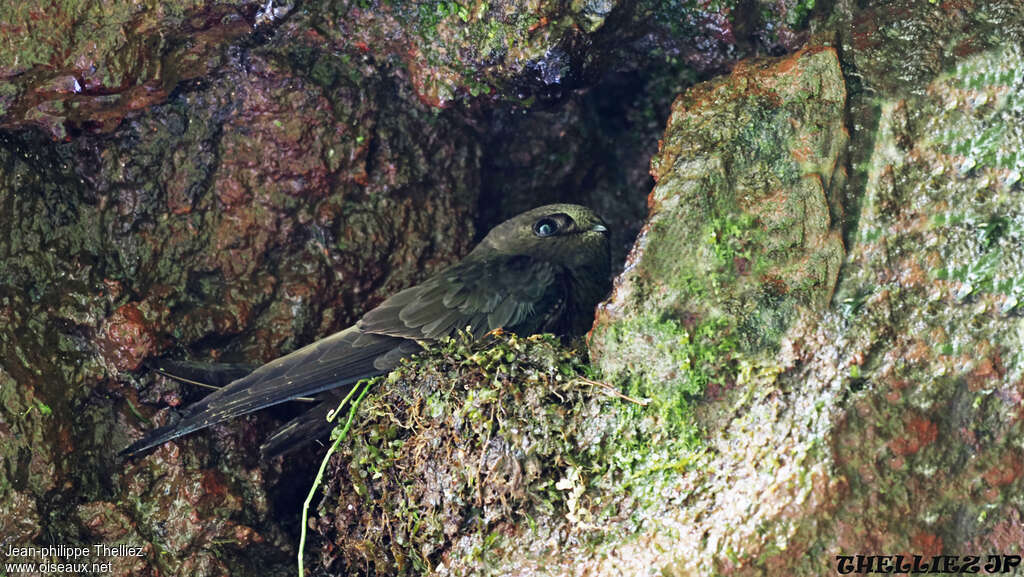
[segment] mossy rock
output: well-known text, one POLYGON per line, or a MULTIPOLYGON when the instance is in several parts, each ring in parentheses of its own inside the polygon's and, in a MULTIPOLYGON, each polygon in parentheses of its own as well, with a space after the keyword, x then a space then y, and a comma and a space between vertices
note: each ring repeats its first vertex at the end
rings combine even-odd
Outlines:
POLYGON ((771 355, 801 310, 819 310, 829 304, 843 257, 839 223, 847 134, 843 121, 846 92, 835 51, 810 48, 784 60, 744 62, 730 77, 696 86, 676 100, 658 155, 651 162, 657 183, 649 198, 650 215, 611 299, 602 306, 589 345, 598 365, 612 380, 628 381, 634 394, 659 398, 668 405, 678 404, 680 395, 700 395, 708 384, 727 386, 735 383, 738 355, 771 355))

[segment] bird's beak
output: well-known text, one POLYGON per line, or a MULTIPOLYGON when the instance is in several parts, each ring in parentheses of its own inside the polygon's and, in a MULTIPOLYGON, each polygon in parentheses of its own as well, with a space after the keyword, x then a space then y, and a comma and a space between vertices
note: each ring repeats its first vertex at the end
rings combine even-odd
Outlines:
POLYGON ((591 229, 592 232, 605 233, 609 230, 603 225, 601 224, 595 224, 591 229))

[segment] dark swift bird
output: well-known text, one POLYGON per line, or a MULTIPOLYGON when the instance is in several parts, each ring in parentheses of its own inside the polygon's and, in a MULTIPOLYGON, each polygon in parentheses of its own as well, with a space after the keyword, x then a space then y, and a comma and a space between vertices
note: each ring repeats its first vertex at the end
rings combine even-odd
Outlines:
MULTIPOLYGON (((533 209, 498 225, 462 260, 417 285, 399 292, 365 314, 355 325, 266 364, 235 380, 186 409, 180 421, 153 430, 121 452, 132 455, 210 425, 279 403, 343 387, 347 389, 362 379, 382 374, 394 368, 400 359, 421 349, 421 343, 429 343, 466 329, 477 339, 497 327, 522 335, 546 332, 569 336, 584 333, 592 322, 595 306, 610 290, 610 255, 607 229, 601 219, 587 207, 569 204, 554 204, 533 209)), ((325 417, 338 403, 327 399, 281 429, 261 447, 264 454, 273 457, 323 435, 332 428, 325 417)), ((325 395, 340 400, 337 390, 325 395)))

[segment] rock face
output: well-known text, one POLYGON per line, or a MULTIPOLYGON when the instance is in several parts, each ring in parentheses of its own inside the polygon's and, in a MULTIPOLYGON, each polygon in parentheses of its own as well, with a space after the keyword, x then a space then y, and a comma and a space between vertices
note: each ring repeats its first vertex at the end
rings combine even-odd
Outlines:
MULTIPOLYGON (((755 304, 731 309, 716 303, 744 301, 752 281, 707 257, 721 237, 713 227, 714 197, 693 193, 714 190, 714 166, 691 172, 689 167, 706 163, 700 143, 686 128, 703 122, 731 101, 716 101, 712 113, 688 104, 715 87, 692 92, 677 102, 654 172, 660 177, 651 199, 651 218, 593 333, 592 346, 601 366, 622 380, 642 381, 634 387, 656 399, 684 395, 699 400, 692 412, 700 430, 699 457, 661 492, 665 504, 631 544, 613 546, 576 565, 596 574, 660 567, 664 574, 815 575, 836 571, 840 555, 919 555, 932 568, 932 555, 982 555, 1012 552, 1023 538, 1021 489, 1022 377, 1019 306, 1021 191, 1021 50, 1011 44, 966 57, 953 69, 922 87, 921 94, 885 99, 871 133, 856 136, 871 142, 862 191, 846 188, 858 215, 847 220, 850 250, 832 300, 830 282, 804 283, 812 291, 787 295, 796 306, 776 324, 778 339, 749 339, 742 327, 750 317, 760 320, 755 304), (701 321, 714 313, 724 318, 714 332, 701 330, 701 321), (687 298, 693 285, 702 288, 701 298, 687 298), (690 146, 680 154, 672 154, 675 142, 690 146), (725 269, 729 283, 714 281, 725 269), (739 339, 722 350, 730 333, 739 339)), ((839 95, 824 78, 839 79, 834 52, 810 50, 764 71, 772 78, 749 84, 741 68, 725 85, 736 91, 753 85, 760 107, 786 106, 778 96, 778 80, 802 68, 802 84, 839 95), (810 67, 800 63, 816 58, 830 65, 810 67)), ((797 159, 812 159, 831 146, 775 147, 793 155, 759 165, 758 174, 780 174, 797 159)), ((785 279, 828 279, 807 263, 835 261, 811 257, 781 276, 785 279)), ((808 209, 791 220, 799 230, 823 230, 821 212, 808 209)), ((720 119, 715 133, 726 135, 715 150, 731 150, 744 134, 720 119)), ((740 187, 749 179, 743 163, 723 161, 728 182, 740 187)), ((757 217, 747 220, 756 231, 737 234, 743 243, 756 238, 757 217)), ((810 256, 830 242, 809 242, 810 256)), ((782 202, 756 205, 762 210, 784 206, 782 202)), ((784 251, 766 252, 788 262, 784 251)))
POLYGON ((124 115, 164 101, 179 82, 203 76, 222 63, 228 43, 249 34, 263 4, 254 1, 216 2, 189 0, 182 2, 149 2, 80 0, 56 3, 43 0, 5 3, 0 9, 0 35, 6 40, 0 48, 0 127, 7 128, 34 125, 47 130, 56 139, 68 138, 69 131, 108 131, 116 127, 124 115))
POLYGON ((28 0, 0 6, 0 33, 6 40, 0 48, 0 129, 39 127, 60 141, 84 132, 110 132, 126 117, 166 101, 182 83, 199 80, 231 65, 231 47, 259 45, 288 27, 297 20, 304 23, 298 36, 313 28, 322 49, 403 69, 422 102, 439 107, 480 96, 528 106, 537 101, 557 100, 602 74, 615 61, 647 59, 652 49, 668 53, 703 73, 724 70, 737 58, 738 50, 791 48, 798 43, 809 12, 803 2, 757 2, 759 10, 736 11, 743 3, 725 2, 707 7, 653 1, 521 2, 468 1, 390 2, 359 0, 314 0, 302 3, 242 0, 219 1, 197 0, 175 1, 83 0, 55 3, 45 0, 28 0))
POLYGON ((743 63, 729 78, 695 87, 675 102, 658 156, 651 163, 657 183, 648 200, 650 214, 610 300, 602 306, 590 346, 604 373, 616 378, 626 372, 641 396, 700 392, 709 375, 700 364, 707 361, 724 366, 733 348, 746 354, 774 348, 802 308, 820 309, 830 300, 844 253, 839 230, 840 193, 846 177, 842 162, 848 137, 842 120, 846 96, 836 54, 829 50, 810 50, 780 63, 743 63), (712 346, 713 358, 680 359, 680 351, 670 344, 676 339, 693 340, 694 347, 712 346), (680 368, 679 360, 692 364, 680 368))
POLYGON ((12 437, 4 450, 5 471, 0 508, 16 516, 4 522, 3 543, 36 543, 44 530, 59 542, 124 543, 147 547, 143 565, 114 564, 120 574, 222 575, 290 564, 289 546, 268 493, 289 492, 290 481, 271 467, 262 468, 252 452, 266 417, 239 421, 212 447, 204 441, 184 452, 169 446, 134 464, 119 463, 114 454, 139 430, 166 419, 166 409, 193 400, 198 394, 146 375, 141 363, 184 346, 198 359, 223 355, 264 362, 315 337, 344 328, 381 299, 466 253, 473 237, 472 213, 478 188, 479 149, 461 117, 430 111, 399 82, 326 55, 314 42, 270 45, 233 55, 235 65, 122 124, 111 135, 82 135, 68 143, 51 144, 46 136, 4 135, 0 155, 0 231, 0 362, 3 366, 1 434, 12 437), (227 543, 245 555, 224 554, 216 543, 227 543))
POLYGON ((1022 117, 1024 110, 1024 58, 1018 46, 1010 46, 963 59, 954 69, 928 84, 925 95, 889 100, 882 106, 854 252, 838 297, 849 327, 844 332, 849 343, 835 373, 851 387, 849 403, 835 421, 833 449, 837 475, 847 486, 835 519, 834 551, 912 551, 924 554, 974 555, 1010 551, 1024 539, 1021 521, 1024 470, 1020 465, 1024 389, 1019 306, 1022 289, 1021 229, 1022 117))

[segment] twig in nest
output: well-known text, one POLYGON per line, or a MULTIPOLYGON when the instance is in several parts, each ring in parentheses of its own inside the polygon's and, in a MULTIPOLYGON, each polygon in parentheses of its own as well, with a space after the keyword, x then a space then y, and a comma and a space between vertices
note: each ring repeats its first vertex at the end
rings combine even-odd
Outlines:
POLYGON ((622 393, 612 386, 611 385, 582 376, 577 376, 577 378, 586 383, 600 388, 608 394, 639 405, 641 406, 645 406, 649 404, 650 400, 648 399, 637 400, 622 393))

